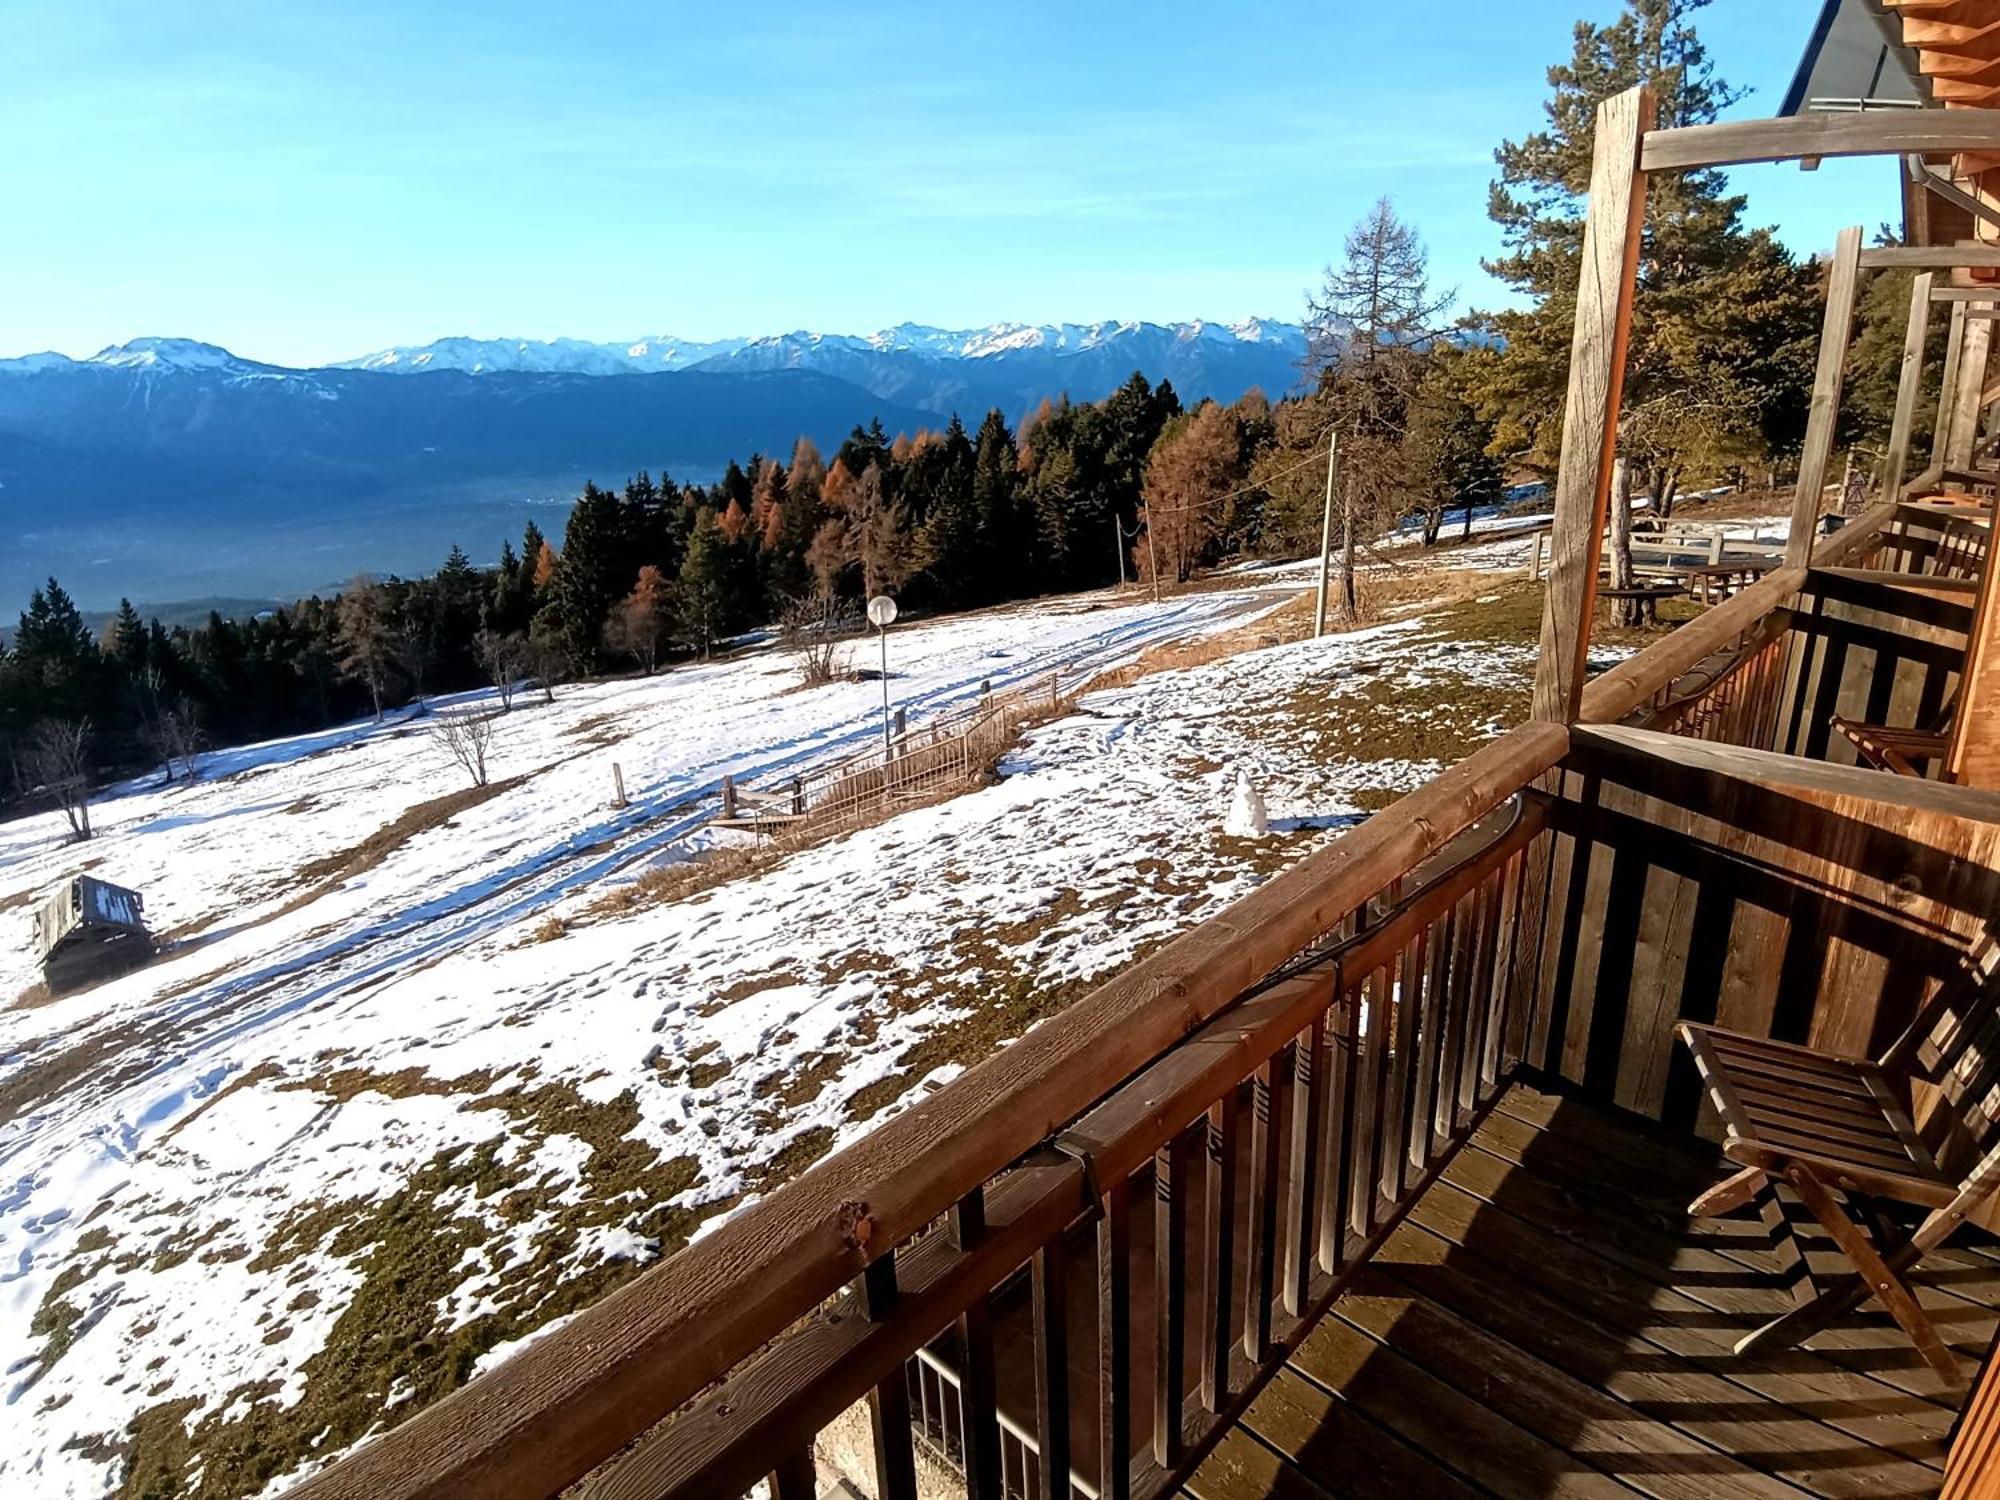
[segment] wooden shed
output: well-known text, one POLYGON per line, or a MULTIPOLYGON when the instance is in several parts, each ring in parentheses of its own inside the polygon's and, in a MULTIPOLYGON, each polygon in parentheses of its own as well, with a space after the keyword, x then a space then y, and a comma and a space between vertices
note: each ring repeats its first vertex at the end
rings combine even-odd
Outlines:
POLYGON ((83 979, 124 968, 151 955, 152 941, 144 920, 144 899, 139 893, 89 875, 77 875, 49 894, 36 913, 37 957, 52 988, 68 987, 83 979))

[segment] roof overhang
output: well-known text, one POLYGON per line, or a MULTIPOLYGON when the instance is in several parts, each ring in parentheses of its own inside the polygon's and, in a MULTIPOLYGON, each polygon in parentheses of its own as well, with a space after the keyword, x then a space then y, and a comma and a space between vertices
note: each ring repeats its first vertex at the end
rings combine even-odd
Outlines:
POLYGON ((1885 13, 1880 0, 1826 0, 1779 112, 1788 116, 1816 110, 1848 110, 1924 107, 1932 102, 1914 53, 1903 45, 1899 21, 1885 13))

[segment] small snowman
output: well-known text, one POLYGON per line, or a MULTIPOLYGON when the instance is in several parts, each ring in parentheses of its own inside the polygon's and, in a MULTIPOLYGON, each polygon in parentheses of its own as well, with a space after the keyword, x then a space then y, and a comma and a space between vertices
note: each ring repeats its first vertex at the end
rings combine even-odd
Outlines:
POLYGON ((1231 804, 1224 826, 1225 835, 1242 838, 1261 838, 1269 833, 1267 812, 1263 796, 1251 776, 1247 766, 1239 765, 1231 804))

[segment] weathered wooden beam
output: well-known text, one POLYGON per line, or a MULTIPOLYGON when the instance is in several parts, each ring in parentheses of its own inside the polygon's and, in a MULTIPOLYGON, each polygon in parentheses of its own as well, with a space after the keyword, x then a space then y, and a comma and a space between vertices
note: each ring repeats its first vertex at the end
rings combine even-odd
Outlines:
POLYGON ((1645 201, 1645 179, 1638 166, 1639 148, 1656 115, 1652 93, 1642 86, 1604 101, 1597 113, 1591 180, 1554 507, 1552 565, 1547 586, 1532 710, 1535 719, 1561 723, 1574 722, 1581 694, 1611 482, 1645 201))
POLYGON ((1942 367, 1938 408, 1934 424, 1931 462, 1927 473, 1941 473, 1945 466, 1959 366, 1962 362, 1964 335, 1967 324, 1967 306, 1961 302, 1953 306, 1944 362, 1942 367))
POLYGON ((1944 465, 1946 471, 1972 468, 1977 441, 1994 325, 1990 320, 1974 320, 1968 316, 1961 343, 1960 357, 1952 391, 1944 465))
POLYGON ((1992 304, 2000 301, 2000 286, 1988 287, 1975 287, 1933 284, 1932 299, 1938 302, 1963 302, 1992 304))
MULTIPOLYGON (((1870 248, 1861 252, 1860 263, 1861 269, 2000 269, 2000 245, 1962 244, 1941 246, 1891 246, 1870 248)), ((1995 118, 2000 120, 2000 111, 1994 111, 1995 118)))
POLYGON ((1786 558, 1788 566, 1802 566, 1809 556, 1822 502, 1827 468, 1833 442, 1843 386, 1846 355, 1852 330, 1862 232, 1858 225, 1840 231, 1830 269, 1822 335, 1792 511, 1786 558))
POLYGON ((1924 351, 1927 338, 1934 273, 1918 273, 1913 284, 1883 484, 1883 497, 1893 500, 1900 498, 1909 454, 1915 410, 1922 381, 1924 351))
POLYGON ((1939 154, 1966 151, 2000 151, 2000 114, 1969 110, 1909 110, 1814 112, 1783 118, 1728 122, 1649 131, 1644 138, 1639 165, 1646 172, 1693 169, 1771 161, 1867 155, 1939 154))

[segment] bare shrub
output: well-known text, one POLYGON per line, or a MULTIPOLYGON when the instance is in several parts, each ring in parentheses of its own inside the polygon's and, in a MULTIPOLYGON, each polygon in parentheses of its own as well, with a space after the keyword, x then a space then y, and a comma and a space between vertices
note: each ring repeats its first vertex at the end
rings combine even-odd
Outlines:
POLYGON ((155 704, 145 712, 140 727, 140 736, 149 751, 161 764, 167 781, 172 782, 178 773, 183 779, 193 780, 195 758, 205 746, 206 738, 201 728, 197 708, 183 696, 168 704, 155 704))
POLYGON ((519 632, 496 632, 490 629, 481 629, 474 638, 475 650, 483 672, 495 688, 502 712, 509 711, 515 694, 521 685, 530 651, 527 637, 519 632))
POLYGON ((558 681, 566 680, 571 670, 571 659, 566 649, 557 640, 531 635, 528 639, 522 661, 523 668, 540 688, 544 703, 554 703, 554 687, 558 681))
POLYGON ((497 714, 484 712, 463 711, 437 715, 430 732, 448 755, 470 776, 474 787, 485 787, 488 783, 487 759, 492 745, 497 714))
POLYGON ((15 770, 22 795, 43 794, 62 809, 78 842, 93 837, 88 808, 91 789, 90 749, 93 735, 89 719, 40 721, 30 730, 15 770))
POLYGON ((784 602, 779 615, 779 646, 793 655, 803 686, 826 685, 836 678, 839 645, 857 629, 858 616, 851 606, 829 592, 821 591, 784 602))

